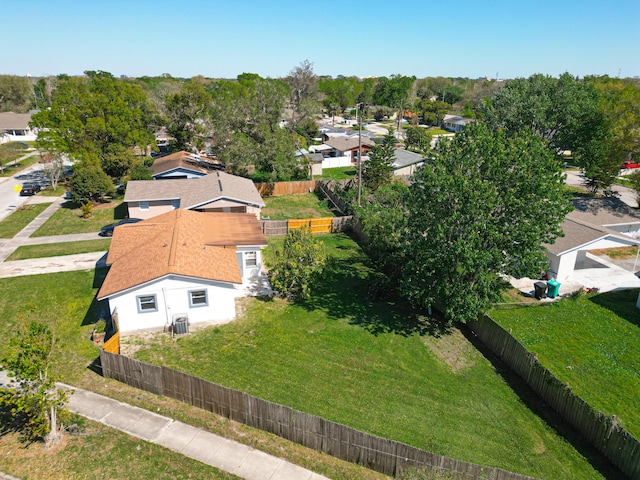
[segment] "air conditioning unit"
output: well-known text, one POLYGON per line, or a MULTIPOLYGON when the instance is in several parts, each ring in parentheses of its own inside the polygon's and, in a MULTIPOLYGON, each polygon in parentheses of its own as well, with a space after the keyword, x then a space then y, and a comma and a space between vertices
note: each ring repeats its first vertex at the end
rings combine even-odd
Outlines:
POLYGON ((174 314, 172 317, 172 333, 176 335, 187 334, 189 333, 188 322, 188 314, 174 314))

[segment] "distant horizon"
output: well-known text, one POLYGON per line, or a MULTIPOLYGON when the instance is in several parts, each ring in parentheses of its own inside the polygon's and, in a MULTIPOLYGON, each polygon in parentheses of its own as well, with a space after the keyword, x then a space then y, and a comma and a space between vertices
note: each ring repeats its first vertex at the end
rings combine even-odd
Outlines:
MULTIPOLYGON (((167 0, 96 0, 88 3, 77 0, 32 0, 28 13, 2 25, 0 40, 6 47, 0 66, 0 74, 39 77, 62 75, 78 76, 87 70, 104 70, 118 77, 157 77, 169 72, 174 78, 191 78, 199 75, 214 79, 233 79, 243 73, 256 73, 264 78, 283 78, 304 60, 310 60, 317 75, 375 77, 398 74, 420 78, 431 77, 513 79, 538 73, 557 77, 566 71, 581 78, 590 75, 630 78, 640 77, 640 0, 618 0, 612 4, 603 0, 540 0, 532 1, 495 0, 483 3, 472 0, 458 0, 453 7, 428 0, 394 7, 380 0, 346 2, 327 0, 319 4, 289 0, 231 2, 227 0, 184 0, 180 4, 167 0)), ((3 13, 12 9, 6 4, 3 13)))

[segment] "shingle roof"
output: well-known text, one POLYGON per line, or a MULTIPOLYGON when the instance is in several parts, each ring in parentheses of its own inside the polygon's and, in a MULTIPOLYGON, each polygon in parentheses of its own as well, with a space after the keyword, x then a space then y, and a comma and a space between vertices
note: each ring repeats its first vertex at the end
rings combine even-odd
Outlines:
POLYGON ((400 168, 425 161, 425 157, 423 155, 400 148, 396 148, 394 151, 394 155, 395 159, 392 165, 396 168, 400 168))
POLYGON ((198 178, 190 179, 128 181, 124 202, 180 199, 181 208, 191 209, 221 199, 234 200, 241 203, 263 207, 265 204, 253 182, 249 179, 218 171, 198 178))
MULTIPOLYGON (((359 147, 359 139, 356 137, 338 137, 330 138, 324 142, 326 144, 334 148, 339 151, 343 152, 354 149, 359 147)), ((366 146, 371 147, 375 145, 375 142, 368 138, 363 136, 361 140, 362 146, 366 146)))
POLYGON ((31 119, 32 113, 20 114, 12 112, 0 112, 0 130, 20 129, 20 130, 28 128, 28 125, 31 119))
POLYGON ((153 177, 154 176, 179 168, 187 169, 202 173, 208 173, 218 166, 220 165, 208 158, 199 156, 189 152, 184 151, 180 151, 156 159, 152 166, 153 177))
POLYGON ((640 214, 632 208, 619 199, 614 197, 606 197, 602 198, 578 198, 571 200, 575 210, 569 213, 569 217, 579 221, 601 226, 608 226, 624 224, 636 224, 640 223, 640 214))
POLYGON ((123 225, 115 229, 107 260, 111 267, 98 294, 98 300, 168 275, 176 275, 230 283, 242 283, 236 251, 237 245, 266 246, 266 239, 254 214, 214 213, 203 213, 178 209, 138 223, 123 225))

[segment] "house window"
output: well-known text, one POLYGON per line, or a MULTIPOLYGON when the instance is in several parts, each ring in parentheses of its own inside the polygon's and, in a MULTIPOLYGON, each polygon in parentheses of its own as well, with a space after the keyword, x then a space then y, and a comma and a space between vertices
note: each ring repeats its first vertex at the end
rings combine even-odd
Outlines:
POLYGON ((149 208, 149 202, 147 201, 140 201, 139 206, 140 210, 148 210, 149 208))
POLYGON ((257 264, 257 255, 255 251, 250 251, 252 252, 244 252, 245 267, 255 267, 257 264))
POLYGON ((180 199, 174 199, 172 200, 171 201, 171 205, 173 209, 178 209, 180 206, 180 199))
POLYGON ((139 313, 154 312, 158 310, 157 305, 156 295, 146 295, 142 296, 137 296, 136 299, 137 299, 138 311, 139 313))
POLYGON ((195 290, 189 292, 189 296, 190 306, 193 307, 206 306, 208 305, 207 290, 195 290))

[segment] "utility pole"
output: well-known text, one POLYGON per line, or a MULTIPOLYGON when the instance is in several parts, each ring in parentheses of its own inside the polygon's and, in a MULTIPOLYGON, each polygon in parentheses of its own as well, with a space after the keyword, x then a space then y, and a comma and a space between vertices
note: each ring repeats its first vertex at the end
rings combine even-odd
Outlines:
POLYGON ((360 102, 357 106, 357 111, 359 130, 358 140, 359 144, 358 149, 358 189, 357 202, 359 206, 361 205, 362 167, 362 113, 360 110, 362 104, 360 102))

